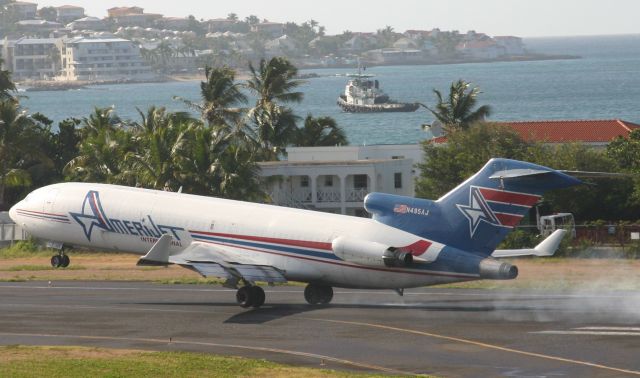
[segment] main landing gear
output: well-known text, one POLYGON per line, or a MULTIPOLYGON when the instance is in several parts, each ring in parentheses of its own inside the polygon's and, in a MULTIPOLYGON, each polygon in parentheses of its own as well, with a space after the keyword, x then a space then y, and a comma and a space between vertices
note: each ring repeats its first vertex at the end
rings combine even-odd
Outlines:
POLYGON ((265 293, 263 289, 258 286, 254 286, 246 285, 237 290, 236 297, 237 302, 241 307, 246 308, 252 307, 257 308, 263 305, 265 301, 265 293))
POLYGON ((333 297, 333 290, 331 286, 320 285, 314 284, 308 284, 304 291, 304 295, 305 299, 309 304, 314 305, 322 305, 330 303, 333 297))
POLYGON ((65 254, 63 250, 59 250, 61 251, 57 254, 51 257, 51 266, 55 268, 59 268, 61 267, 65 268, 69 266, 70 262, 70 260, 69 256, 65 254))

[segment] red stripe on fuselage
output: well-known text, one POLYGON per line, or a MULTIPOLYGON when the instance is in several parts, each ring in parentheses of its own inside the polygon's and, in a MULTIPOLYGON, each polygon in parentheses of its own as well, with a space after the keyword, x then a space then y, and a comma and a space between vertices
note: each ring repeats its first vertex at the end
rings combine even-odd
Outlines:
POLYGON ((307 241, 301 240, 295 240, 254 236, 232 234, 220 233, 215 233, 198 231, 190 230, 189 232, 211 236, 231 238, 245 240, 256 241, 277 244, 306 248, 332 251, 332 247, 331 243, 307 241))
POLYGON ((92 193, 92 198, 95 209, 96 214, 101 222, 103 223, 101 224, 107 225, 107 224, 101 213, 101 210, 99 206, 98 207, 98 202, 96 192, 92 193))
POLYGON ((540 196, 528 194, 511 192, 501 191, 492 189, 484 188, 479 188, 482 195, 487 201, 501 202, 504 203, 530 207, 537 203, 540 198, 540 196))
POLYGON ((41 212, 30 210, 20 209, 16 209, 19 211, 31 213, 45 215, 53 216, 62 217, 66 218, 67 216, 64 214, 57 214, 51 213, 41 212))
POLYGON ((257 252, 310 261, 358 269, 377 271, 391 273, 398 273, 415 275, 432 276, 452 277, 464 280, 474 280, 478 279, 478 276, 463 273, 459 274, 454 273, 429 271, 425 272, 410 271, 394 269, 379 268, 340 262, 324 260, 303 256, 294 255, 243 246, 240 246, 229 243, 200 240, 200 242, 211 244, 231 247, 257 252))

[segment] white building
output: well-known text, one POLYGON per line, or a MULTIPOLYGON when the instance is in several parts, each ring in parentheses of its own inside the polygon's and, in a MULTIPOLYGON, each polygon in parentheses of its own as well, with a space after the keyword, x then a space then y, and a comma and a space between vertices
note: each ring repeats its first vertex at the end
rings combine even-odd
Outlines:
POLYGON ((56 17, 59 22, 66 24, 75 20, 85 17, 84 8, 82 7, 71 5, 64 5, 62 6, 56 7, 57 17, 56 17))
POLYGON ((255 33, 265 34, 273 38, 277 38, 284 35, 284 31, 285 25, 281 23, 271 22, 264 22, 252 25, 251 26, 251 31, 255 33))
POLYGON ((269 194, 274 204, 359 216, 368 216, 363 206, 363 200, 367 194, 374 191, 409 196, 414 196, 414 180, 416 173, 413 165, 422 160, 422 146, 417 145, 389 145, 326 147, 302 147, 288 148, 288 161, 281 161, 260 163, 261 175, 267 184, 269 194))
POLYGON ((37 8, 37 4, 35 3, 17 1, 10 3, 6 4, 7 10, 13 13, 18 20, 25 20, 34 19, 36 16, 37 8))
POLYGON ((504 47, 506 55, 522 55, 526 54, 525 47, 522 38, 511 36, 497 36, 493 38, 498 45, 504 47))
POLYGON ((12 72, 12 76, 15 80, 52 78, 57 75, 60 64, 60 40, 51 38, 44 39, 24 38, 13 41, 5 40, 2 54, 6 67, 12 72))
POLYGON ((64 69, 64 79, 69 80, 80 80, 84 81, 103 80, 146 80, 153 77, 150 67, 146 65, 141 56, 139 47, 131 41, 118 38, 88 38, 80 37, 66 40, 62 50, 62 57, 64 69))
POLYGON ((67 25, 67 28, 74 30, 85 30, 98 31, 105 30, 106 26, 105 22, 101 19, 96 17, 84 17, 75 20, 67 25))

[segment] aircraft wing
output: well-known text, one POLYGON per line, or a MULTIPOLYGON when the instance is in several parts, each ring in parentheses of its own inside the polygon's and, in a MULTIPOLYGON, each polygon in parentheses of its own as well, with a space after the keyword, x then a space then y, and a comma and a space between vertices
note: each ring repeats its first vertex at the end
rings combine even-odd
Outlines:
POLYGON ((491 256, 497 258, 516 257, 531 256, 546 257, 553 256, 557 250, 567 231, 562 229, 559 229, 555 231, 532 249, 515 249, 495 250, 491 256))
POLYGON ((200 242, 193 242, 186 248, 177 254, 170 255, 171 236, 166 234, 161 236, 148 253, 139 259, 137 266, 151 266, 175 264, 191 269, 206 277, 217 277, 236 282, 241 279, 249 282, 260 281, 272 283, 287 281, 282 271, 272 266, 259 264, 249 256, 233 253, 223 248, 200 242))

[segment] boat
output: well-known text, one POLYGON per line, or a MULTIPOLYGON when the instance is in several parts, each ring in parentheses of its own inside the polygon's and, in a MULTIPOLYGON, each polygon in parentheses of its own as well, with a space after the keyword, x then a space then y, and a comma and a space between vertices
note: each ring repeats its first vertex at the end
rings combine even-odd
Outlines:
POLYGON ((373 75, 362 74, 360 66, 358 66, 358 73, 346 75, 351 78, 346 85, 344 93, 338 97, 337 104, 346 112, 358 113, 373 112, 415 112, 418 108, 420 103, 402 103, 391 100, 380 88, 379 81, 372 79, 373 75))

